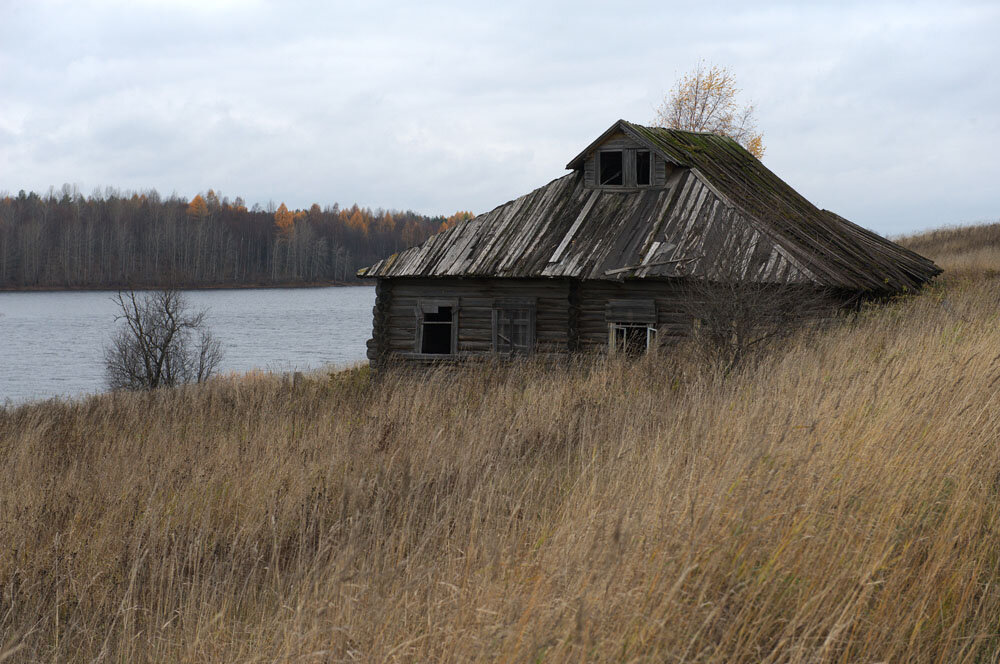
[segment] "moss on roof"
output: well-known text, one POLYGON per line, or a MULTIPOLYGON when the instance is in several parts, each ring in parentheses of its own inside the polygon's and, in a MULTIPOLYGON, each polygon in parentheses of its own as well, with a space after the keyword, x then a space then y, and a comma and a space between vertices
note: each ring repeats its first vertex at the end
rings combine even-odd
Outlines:
POLYGON ((730 137, 642 126, 619 120, 568 164, 575 172, 430 238, 424 243, 358 272, 365 277, 567 277, 580 279, 701 277, 712 279, 717 265, 735 260, 750 277, 764 281, 794 283, 809 281, 823 286, 869 292, 892 293, 915 289, 941 271, 931 261, 809 202, 730 137), (586 158, 607 138, 621 131, 677 167, 672 181, 663 187, 608 192, 584 183, 583 169, 586 158))

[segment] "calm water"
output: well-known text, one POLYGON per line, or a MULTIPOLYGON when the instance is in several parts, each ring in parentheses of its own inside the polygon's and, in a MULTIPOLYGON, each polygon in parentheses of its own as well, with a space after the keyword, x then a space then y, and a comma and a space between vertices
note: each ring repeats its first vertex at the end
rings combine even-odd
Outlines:
MULTIPOLYGON (((222 342, 225 354, 220 370, 243 372, 253 369, 283 371, 316 369, 326 365, 345 366, 365 361, 366 342, 371 333, 374 287, 347 287, 186 291, 191 310, 208 309, 207 321, 214 335, 222 342)), ((113 292, 0 292, 0 404, 59 396, 77 396, 104 390, 103 347, 115 329, 113 292)))

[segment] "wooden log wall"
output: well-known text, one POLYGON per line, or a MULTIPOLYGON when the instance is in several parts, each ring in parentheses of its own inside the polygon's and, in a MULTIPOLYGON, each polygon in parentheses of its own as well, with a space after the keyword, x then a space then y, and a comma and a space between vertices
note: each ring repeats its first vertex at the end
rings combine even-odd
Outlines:
POLYGON ((580 280, 571 280, 569 284, 568 295, 567 336, 567 348, 568 352, 573 353, 579 351, 580 347, 580 312, 581 308, 580 295, 580 280))
POLYGON ((376 305, 374 310, 376 330, 369 344, 369 357, 375 365, 387 355, 414 355, 416 350, 417 306, 420 298, 458 298, 458 355, 463 356, 492 353, 492 313, 494 300, 500 298, 534 298, 536 302, 536 354, 561 354, 576 352, 607 352, 608 332, 606 309, 609 301, 634 299, 655 300, 661 344, 684 336, 690 324, 678 303, 683 293, 679 286, 670 282, 608 282, 553 279, 435 279, 399 278, 378 280, 376 305))
MULTIPOLYGON (((654 303, 658 343, 665 346, 682 339, 691 329, 690 317, 685 311, 684 300, 692 295, 680 281, 639 280, 619 282, 611 281, 554 279, 440 279, 397 278, 381 279, 377 282, 373 337, 368 343, 368 356, 373 366, 383 366, 391 356, 405 356, 415 360, 429 359, 416 353, 417 310, 419 299, 455 299, 458 303, 458 355, 462 358, 492 353, 493 323, 493 307, 495 299, 534 298, 536 305, 536 354, 561 355, 576 352, 606 353, 608 349, 608 304, 614 302, 617 306, 630 301, 654 303)), ((831 294, 827 300, 815 299, 816 311, 807 313, 822 318, 850 302, 845 296, 831 294)))
POLYGON ((458 355, 488 353, 492 352, 493 334, 493 307, 495 299, 512 298, 534 298, 536 305, 536 353, 566 353, 567 347, 569 279, 413 279, 392 279, 392 293, 383 323, 387 329, 386 340, 388 352, 395 354, 414 354, 416 341, 416 309, 420 298, 458 298, 458 355))
POLYGON ((608 321, 606 317, 607 305, 610 300, 653 300, 655 304, 658 332, 658 341, 662 344, 677 340, 684 336, 690 330, 690 319, 682 312, 681 299, 686 295, 678 284, 665 281, 584 281, 580 283, 579 338, 579 350, 586 352, 608 352, 608 321))
POLYGON ((373 310, 373 337, 367 341, 367 357, 372 367, 378 367, 383 365, 390 350, 389 340, 391 327, 390 316, 393 280, 381 278, 376 281, 376 300, 373 310))

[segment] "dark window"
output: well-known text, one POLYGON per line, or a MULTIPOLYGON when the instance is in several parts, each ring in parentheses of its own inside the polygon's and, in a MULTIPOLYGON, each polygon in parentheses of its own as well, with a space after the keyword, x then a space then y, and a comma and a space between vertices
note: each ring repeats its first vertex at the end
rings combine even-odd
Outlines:
POLYGON ((612 353, 633 356, 637 356, 644 353, 655 344, 656 332, 655 326, 646 324, 622 323, 611 323, 610 328, 610 348, 612 353))
POLYGON ((650 185, 650 175, 651 171, 650 166, 651 160, 649 151, 636 151, 636 182, 638 186, 650 185))
POLYGON ((453 309, 449 306, 440 306, 436 312, 424 312, 422 322, 421 353, 432 354, 452 354, 452 343, 453 309))
POLYGON ((533 307, 527 306, 495 306, 494 311, 494 350, 499 353, 515 354, 513 353, 527 354, 532 352, 534 348, 535 324, 535 312, 533 307))
POLYGON ((623 185, 624 181, 623 176, 623 155, 622 151, 603 151, 599 153, 599 172, 601 185, 623 185))

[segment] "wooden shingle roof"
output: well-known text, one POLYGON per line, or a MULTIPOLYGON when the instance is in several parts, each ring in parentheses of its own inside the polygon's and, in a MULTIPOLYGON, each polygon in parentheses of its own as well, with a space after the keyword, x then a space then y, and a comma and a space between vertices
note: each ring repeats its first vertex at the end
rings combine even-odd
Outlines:
POLYGON ((604 135, 619 131, 652 150, 673 166, 664 188, 617 191, 586 186, 582 164, 601 138, 568 164, 575 172, 432 237, 423 244, 394 255, 358 272, 362 277, 568 277, 582 279, 668 278, 679 277, 721 278, 737 265, 743 278, 776 283, 808 283, 865 292, 891 293, 915 289, 941 271, 930 261, 830 212, 816 208, 733 140, 726 137, 646 127, 619 120, 604 135))

